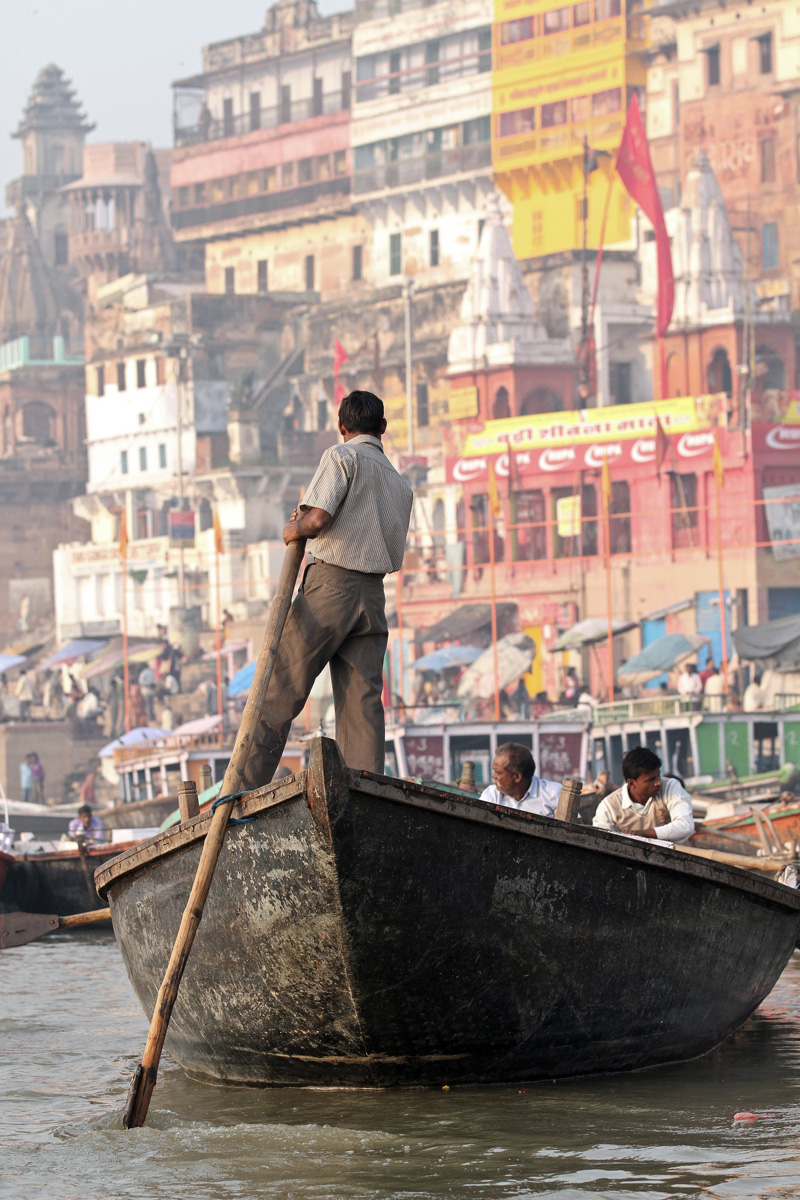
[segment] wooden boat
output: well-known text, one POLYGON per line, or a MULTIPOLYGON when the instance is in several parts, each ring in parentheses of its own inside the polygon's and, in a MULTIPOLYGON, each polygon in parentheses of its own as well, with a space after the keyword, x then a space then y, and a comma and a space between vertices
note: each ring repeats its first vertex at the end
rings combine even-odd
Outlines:
MULTIPOLYGON (((514 1081, 639 1068, 701 1055, 738 1027, 769 993, 793 952, 800 930, 800 893, 766 878, 683 854, 681 850, 483 803, 475 797, 346 769, 334 742, 314 741, 308 770, 251 793, 235 809, 250 821, 229 828, 165 1043, 184 1069, 216 1080, 250 1084, 373 1086, 514 1081)), ((107 900, 129 977, 147 1015, 151 1014, 211 818, 205 813, 128 851, 97 870, 98 891, 107 900)))
POLYGON ((137 843, 129 842, 120 845, 90 846, 84 850, 74 849, 28 853, 15 851, 11 854, 4 886, 0 894, 0 911, 7 912, 21 911, 66 916, 103 907, 94 885, 94 873, 96 869, 137 843))
POLYGON ((2 895, 9 867, 13 864, 14 860, 13 855, 1 850, 0 851, 0 896, 2 895))

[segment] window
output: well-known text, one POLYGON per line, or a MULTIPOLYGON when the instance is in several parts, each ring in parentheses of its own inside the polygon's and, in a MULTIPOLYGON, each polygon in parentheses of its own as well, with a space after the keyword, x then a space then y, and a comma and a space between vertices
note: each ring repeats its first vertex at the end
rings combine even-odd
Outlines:
POLYGON ((316 77, 313 80, 312 116, 318 116, 323 114, 323 79, 316 77))
POLYGON ((146 422, 146 415, 143 411, 137 414, 138 424, 143 426, 146 422))
POLYGON ((300 159, 298 166, 298 183, 302 185, 312 182, 313 178, 313 167, 311 158, 300 159))
POLYGON ((137 388, 144 388, 146 385, 146 359, 136 359, 136 366, 137 388))
POLYGON ((758 47, 759 59, 759 69, 761 74, 771 74, 773 70, 772 35, 770 32, 756 39, 758 47))
POLYGON ((347 174, 348 170, 347 153, 345 149, 334 152, 333 165, 334 175, 338 176, 347 174))
POLYGON ((433 229, 429 231, 429 262, 431 267, 437 267, 439 264, 439 229, 433 229))
POLYGON ((268 290, 268 260, 257 260, 257 290, 259 294, 265 294, 268 290))
POLYGON ((283 163, 281 170, 281 183, 282 187, 293 186, 294 182, 294 163, 283 163))
POLYGON ((776 269, 779 265, 778 240, 778 227, 777 222, 768 222, 763 224, 762 229, 763 267, 766 271, 776 269))
POLYGON ((499 119, 499 137, 505 137, 528 132, 535 130, 535 107, 501 113, 499 119))
POLYGON ((126 365, 124 361, 117 363, 117 387, 119 392, 126 391, 126 365))
POLYGON ((401 81, 400 77, 401 65, 401 57, 399 51, 390 52, 389 61, 389 83, 388 88, 389 94, 396 94, 400 92, 401 88, 401 81))
POLYGON ((158 451, 159 469, 166 469, 167 465, 167 457, 166 444, 162 443, 158 445, 158 451))
POLYGON ((579 556, 581 527, 580 514, 580 498, 570 486, 565 488, 555 488, 551 490, 553 552, 554 558, 569 558, 579 556))
POLYGON ((515 19, 501 23, 501 45, 513 44, 534 38, 534 20, 533 16, 515 19))
POLYGON ((96 375, 97 393, 98 397, 104 396, 105 384, 105 375, 104 366, 98 366, 96 369, 96 375))
POLYGON ((698 545, 697 477, 693 474, 680 474, 671 472, 671 511, 672 543, 673 549, 698 545))
POLYGON ((235 294, 235 267, 226 267, 224 271, 224 286, 226 294, 235 294))
POLYGON ((342 74, 341 89, 341 107, 344 112, 351 108, 352 82, 351 71, 344 71, 342 74))
POLYGON ((200 204, 205 203, 206 197, 206 186, 204 182, 194 184, 193 191, 193 199, 195 204, 200 204))
POLYGON ((776 178, 775 141, 774 137, 765 137, 760 143, 761 182, 774 182, 776 178))
POLYGON ((55 265, 67 265, 69 261, 69 244, 68 235, 63 232, 56 232, 54 238, 54 251, 55 265))
POLYGON ((250 130, 253 131, 260 129, 261 123, 261 96, 260 92, 251 92, 249 99, 250 130))
POLYGON ((492 40, 491 27, 478 30, 478 72, 483 73, 490 72, 492 68, 492 40))
POLYGON ((315 264, 314 255, 307 255, 305 258, 305 287, 306 291, 313 291, 315 286, 315 264))
MULTIPOLYGON (((570 10, 567 6, 559 9, 548 11, 543 14, 543 33, 546 35, 568 30, 570 26, 570 10)), ((602 0, 596 0, 598 6, 602 0)))
POLYGON ((595 20, 600 21, 619 17, 621 13, 621 0, 595 0, 595 20))
POLYGON ((573 27, 581 27, 590 24, 591 20, 591 8, 589 0, 584 0, 584 2, 573 5, 573 27))
POLYGON ((541 125, 542 129, 564 125, 567 123, 567 101, 563 100, 542 105, 541 112, 541 125))
POLYGON ((611 397, 615 404, 630 404, 632 400, 631 383, 631 362, 610 362, 609 367, 609 381, 611 397))
POLYGON ((474 494, 470 501, 473 550, 473 560, 476 565, 484 564, 490 562, 489 529, 489 519, 488 494, 474 494))
POLYGON ((679 82, 674 82, 672 86, 672 113, 673 129, 678 130, 680 126, 680 99, 679 82))
POLYGON ((185 208, 189 207, 190 201, 190 187, 184 186, 179 188, 178 187, 176 203, 178 208, 185 208))
POLYGON ((234 131, 233 101, 230 97, 223 100, 223 130, 225 138, 233 135, 234 131))
POLYGON ((707 83, 708 87, 720 85, 720 45, 715 45, 705 49, 707 65, 707 83))
POLYGON ((631 547, 630 498, 628 483, 624 481, 612 482, 612 491, 609 526, 610 551, 612 555, 630 553, 631 547))
POLYGON ((429 405, 428 384, 423 382, 416 385, 417 415, 417 423, 419 428, 426 427, 429 425, 429 405))
POLYGON ((277 186, 277 172, 275 167, 271 167, 264 170, 260 173, 260 188, 264 191, 273 191, 277 186))
POLYGON ((618 112, 622 106, 622 93, 620 88, 614 88, 595 93, 592 97, 592 115, 596 117, 618 112))
POLYGON ((281 85, 279 123, 284 124, 291 122, 291 89, 290 85, 281 85))
POLYGON ((545 499, 542 490, 512 492, 513 504, 513 523, 517 526, 516 531, 512 533, 512 560, 517 561, 527 561, 546 559, 545 499))
POLYGON ((167 360, 161 356, 156 359, 156 383, 160 386, 166 384, 166 366, 167 360))
POLYGON ((497 420, 505 419, 511 417, 509 393, 506 387, 501 386, 496 391, 492 408, 492 419, 497 420))
POLYGON ((362 278, 363 252, 362 244, 352 246, 352 277, 353 281, 360 281, 362 278))
POLYGON ((438 40, 426 42, 425 51, 425 62, 428 67, 426 71, 426 86, 431 86, 439 83, 440 75, 438 63, 440 58, 440 44, 438 40))
POLYGON ((147 471, 147 448, 143 446, 139 448, 139 467, 140 471, 147 471))
POLYGON ((126 450, 122 450, 120 454, 120 465, 122 474, 128 474, 128 453, 126 450))
POLYGON ((393 276, 402 274, 402 236, 399 232, 390 234, 389 259, 389 274, 393 276))

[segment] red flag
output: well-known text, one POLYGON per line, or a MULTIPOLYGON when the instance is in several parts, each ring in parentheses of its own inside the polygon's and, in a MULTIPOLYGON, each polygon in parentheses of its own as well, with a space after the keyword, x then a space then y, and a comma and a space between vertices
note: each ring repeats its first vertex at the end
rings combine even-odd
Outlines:
POLYGON ((666 456, 670 453, 672 448, 670 440, 664 429, 659 417, 657 415, 656 422, 655 457, 658 477, 660 477, 661 472, 666 456))
POLYGON ((334 377, 338 379, 342 365, 348 360, 349 356, 337 337, 334 344, 334 377))
POLYGON ((674 298, 674 284, 670 245, 663 214, 636 92, 634 92, 629 105, 626 126, 617 156, 616 167, 624 186, 652 223, 655 235, 658 270, 657 337, 662 338, 668 327, 672 316, 674 298))

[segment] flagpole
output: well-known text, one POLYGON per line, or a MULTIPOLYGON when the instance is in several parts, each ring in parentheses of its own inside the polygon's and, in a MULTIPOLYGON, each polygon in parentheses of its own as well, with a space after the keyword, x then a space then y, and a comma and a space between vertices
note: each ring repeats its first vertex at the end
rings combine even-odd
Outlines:
POLYGON ((609 703, 614 703, 615 695, 613 641, 613 626, 612 611, 613 605, 610 542, 610 518, 611 484, 608 460, 604 458, 602 473, 603 514, 604 524, 604 549, 606 580, 606 589, 608 660, 608 681, 609 703))
POLYGON ((127 538, 126 515, 123 511, 120 541, 120 551, 122 562, 122 618, 123 660, 123 687, 124 721, 126 733, 130 732, 131 726, 129 665, 128 658, 128 620, 127 597, 127 538))
POLYGON ((219 720, 218 743, 221 747, 224 741, 223 734, 223 707, 222 684, 222 621, 221 598, 221 557, 219 543, 215 530, 216 586, 216 606, 217 610, 216 633, 216 671, 217 705, 219 720))
POLYGON ((497 642, 498 638, 495 564, 495 520, 491 502, 489 508, 489 542, 490 576, 491 626, 493 654, 494 710, 494 719, 497 723, 501 720, 499 690, 499 670, 497 642))
POLYGON ((404 681, 404 669, 403 616, 403 600, 402 596, 403 578, 403 571, 402 566, 397 574, 396 592, 396 605, 398 640, 398 679, 396 683, 396 695, 400 698, 403 708, 401 715, 402 723, 406 724, 407 714, 405 704, 404 681))
POLYGON ((718 431, 715 429, 714 475, 715 485, 716 530, 716 542, 720 615, 721 649, 723 688, 723 694, 727 697, 729 691, 728 674, 727 641, 727 617, 725 595, 721 529, 721 505, 722 463, 718 440, 718 431))

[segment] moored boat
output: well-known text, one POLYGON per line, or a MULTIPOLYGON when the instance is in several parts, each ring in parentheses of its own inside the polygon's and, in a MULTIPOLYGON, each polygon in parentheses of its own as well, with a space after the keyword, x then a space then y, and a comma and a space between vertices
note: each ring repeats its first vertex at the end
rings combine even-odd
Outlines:
POLYGON ((78 848, 25 852, 23 843, 8 856, 7 872, 0 896, 0 911, 7 912, 19 911, 67 916, 103 907, 94 885, 94 873, 96 869, 136 843, 128 842, 112 846, 106 845, 78 848))
MULTIPOLYGON (((309 769, 245 796, 235 811, 250 821, 229 828, 171 1022, 166 1048, 183 1067, 202 1076, 235 1083, 368 1086, 513 1081, 639 1068, 701 1055, 738 1027, 769 993, 795 947, 800 929, 800 893, 771 880, 657 844, 482 803, 475 797, 346 769, 334 743, 322 738, 312 744, 309 769)), ((110 903, 115 932, 134 988, 148 1016, 152 1011, 211 819, 205 813, 108 861, 96 874, 99 893, 110 903)))

